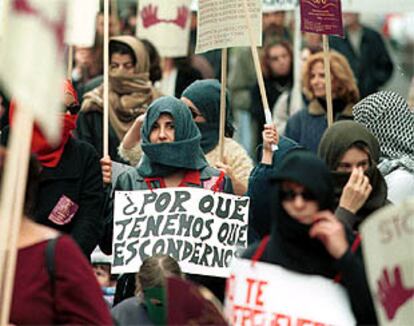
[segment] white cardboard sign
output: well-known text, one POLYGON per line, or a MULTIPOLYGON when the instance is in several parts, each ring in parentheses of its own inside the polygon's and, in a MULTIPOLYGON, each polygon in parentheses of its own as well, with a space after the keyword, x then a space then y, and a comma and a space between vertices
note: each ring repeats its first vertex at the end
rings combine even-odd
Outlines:
POLYGON ((188 55, 188 49, 191 18, 191 0, 140 0, 137 21, 137 26, 136 35, 141 39, 147 39, 153 43, 163 57, 180 57, 188 55))
POLYGON ((263 11, 264 13, 278 11, 286 11, 295 10, 298 6, 300 1, 296 0, 263 0, 263 11))
POLYGON ((361 226, 362 242, 366 269, 370 288, 379 320, 382 325, 411 325, 414 320, 414 200, 404 202, 398 206, 391 206, 384 208, 367 218, 361 226))
POLYGON ((369 0, 341 0, 342 4, 342 12, 368 13, 384 14, 389 13, 406 13, 412 11, 414 12, 414 1, 406 0, 369 0))
POLYGON ((99 10, 99 0, 68 0, 67 21, 65 39, 65 44, 86 47, 91 47, 95 44, 96 17, 99 10))
POLYGON ((247 234, 249 202, 249 198, 230 195, 197 188, 184 187, 141 191, 115 191, 112 273, 122 273, 137 272, 144 259, 155 254, 168 254, 179 262, 183 272, 187 273, 223 277, 228 277, 230 270, 230 262, 237 252, 237 248, 245 248, 247 244, 247 234))
POLYGON ((306 275, 290 271, 279 266, 257 261, 253 267, 251 260, 235 259, 232 264, 232 271, 227 284, 225 313, 230 325, 243 325, 247 326, 260 325, 266 326, 275 325, 355 325, 355 319, 352 313, 347 293, 343 287, 329 279, 319 276, 306 275))
POLYGON ((262 46, 262 0, 199 0, 197 39, 196 53, 202 53, 210 50, 234 47, 249 47, 251 44, 248 32, 247 23, 243 2, 247 1, 249 11, 252 23, 253 36, 256 41, 256 46, 262 46))

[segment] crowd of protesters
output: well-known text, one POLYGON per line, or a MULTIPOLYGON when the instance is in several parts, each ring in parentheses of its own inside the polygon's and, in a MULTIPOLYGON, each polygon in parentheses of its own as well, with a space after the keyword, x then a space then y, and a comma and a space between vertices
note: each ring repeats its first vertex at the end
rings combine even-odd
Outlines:
MULTIPOLYGON (((195 56, 191 45, 186 58, 161 58, 151 40, 140 40, 132 35, 136 24, 133 10, 131 16, 112 24, 109 45, 109 156, 103 154, 102 15, 98 16, 96 44, 93 48, 75 48, 72 80, 64 82, 61 142, 51 146, 38 127, 34 129, 24 212, 18 243, 18 253, 10 323, 16 325, 77 324, 111 325, 150 325, 175 324, 179 320, 194 324, 222 325, 226 323, 222 316, 225 293, 225 279, 183 273, 178 262, 166 255, 147 257, 136 274, 111 275, 111 260, 96 251, 112 254, 114 190, 150 190, 158 188, 191 187, 250 197, 248 240, 249 246, 242 257, 280 266, 290 271, 333 279, 339 274, 357 324, 376 324, 377 320, 364 266, 364 258, 360 246, 354 251, 354 243, 359 241, 359 225, 380 208, 399 203, 414 195, 414 111, 403 97, 393 92, 379 90, 391 77, 393 65, 383 39, 379 33, 361 24, 357 14, 346 14, 346 39, 332 38, 330 55, 334 125, 328 129, 324 61, 320 36, 310 34, 304 35, 301 82, 300 107, 292 107, 294 59, 291 31, 284 12, 265 13, 263 19, 263 46, 260 50, 266 90, 274 122, 267 125, 249 48, 233 49, 230 54, 229 87, 225 98, 227 109, 224 127, 224 157, 220 159, 219 137, 220 103, 219 63, 214 53, 195 56), (188 292, 165 295, 169 276, 178 283, 186 279, 198 284, 197 293, 188 292), (130 165, 119 177, 114 169, 115 162, 130 165), (175 318, 169 315, 168 305, 176 305, 175 318)), ((6 156, 9 130, 13 128, 14 101, 0 93, 1 135, 0 177, 6 156)))

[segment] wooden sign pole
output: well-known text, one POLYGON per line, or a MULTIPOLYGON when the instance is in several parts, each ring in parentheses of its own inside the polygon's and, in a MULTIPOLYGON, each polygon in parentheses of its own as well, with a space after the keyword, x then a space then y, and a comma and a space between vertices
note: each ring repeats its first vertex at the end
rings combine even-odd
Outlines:
POLYGON ((73 61, 74 48, 73 45, 70 45, 68 48, 68 57, 67 74, 67 79, 71 81, 72 79, 73 61))
POLYGON ((226 112, 226 99, 227 77, 228 48, 223 48, 221 55, 221 85, 220 108, 220 116, 219 139, 219 158, 221 162, 223 162, 224 156, 224 148, 225 134, 226 112))
POLYGON ((9 224, 2 230, 2 237, 7 243, 2 242, 0 249, 1 254, 0 265, 0 325, 5 325, 9 324, 9 320, 13 289, 17 255, 17 245, 20 229, 20 224, 23 213, 28 168, 30 157, 30 149, 33 127, 33 116, 31 112, 17 109, 15 116, 15 122, 11 132, 10 145, 6 159, 4 170, 4 177, 2 186, 1 211, 0 215, 2 220, 7 220, 9 224))
MULTIPOLYGON (((249 13, 247 4, 247 0, 243 0, 244 10, 247 22, 248 31, 251 45, 251 49, 255 68, 257 78, 263 106, 264 110, 266 124, 272 124, 273 122, 271 112, 269 106, 268 99, 266 93, 264 82, 263 75, 260 63, 259 56, 256 43, 254 38, 253 33, 251 18, 249 13)), ((273 151, 278 149, 277 145, 273 145, 272 147, 273 151)))
POLYGON ((330 65, 329 40, 327 35, 323 35, 323 48, 324 58, 325 80, 326 97, 327 107, 327 118, 328 128, 332 126, 333 122, 333 114, 332 93, 332 89, 331 72, 330 65))
POLYGON ((109 0, 104 0, 104 41, 103 43, 104 49, 103 53, 104 57, 103 59, 104 63, 104 90, 103 99, 104 103, 103 112, 103 157, 108 156, 109 150, 109 0))

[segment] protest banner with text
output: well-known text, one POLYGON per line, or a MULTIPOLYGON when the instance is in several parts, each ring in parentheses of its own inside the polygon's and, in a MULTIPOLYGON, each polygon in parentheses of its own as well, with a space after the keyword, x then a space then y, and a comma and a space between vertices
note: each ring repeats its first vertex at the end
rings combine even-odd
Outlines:
MULTIPOLYGON (((251 43, 247 27, 246 16, 244 13, 244 7, 243 0, 199 0, 198 13, 198 27, 196 53, 202 53, 210 50, 245 46, 250 47, 251 43)), ((262 0, 247 0, 248 11, 251 18, 253 33, 257 46, 261 46, 262 42, 262 0)))
POLYGON ((153 43, 163 57, 182 57, 188 55, 188 48, 190 33, 191 12, 190 8, 191 4, 191 0, 166 0, 162 1, 156 0, 140 0, 137 21, 137 26, 136 35, 141 39, 148 39, 153 43))
POLYGON ((231 274, 227 282, 225 312, 230 325, 316 325, 320 326, 331 325, 355 325, 355 319, 352 313, 350 303, 344 288, 332 280, 319 276, 306 275, 290 271, 279 266, 260 262, 253 263, 251 260, 235 259, 232 264, 231 274))
POLYGON ((364 257, 369 284, 379 320, 381 325, 407 325, 412 324, 414 317, 414 206, 414 199, 397 206, 388 206, 375 213, 365 220, 360 228, 361 232, 364 257))
POLYGON ((249 201, 249 197, 239 197, 197 188, 169 188, 150 191, 115 191, 113 250, 113 258, 112 273, 119 273, 137 272, 143 260, 148 257, 157 254, 168 254, 178 261, 183 271, 187 273, 223 277, 228 277, 231 259, 237 254, 237 248, 245 248, 247 244, 247 236, 249 201))

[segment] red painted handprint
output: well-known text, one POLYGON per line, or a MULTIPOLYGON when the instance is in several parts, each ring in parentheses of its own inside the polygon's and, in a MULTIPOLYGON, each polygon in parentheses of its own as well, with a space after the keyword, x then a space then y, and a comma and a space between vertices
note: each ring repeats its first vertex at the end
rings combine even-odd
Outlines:
POLYGON ((388 320, 393 320, 399 308, 405 304, 406 302, 414 297, 414 288, 409 289, 404 287, 401 275, 400 267, 398 266, 394 268, 394 283, 392 283, 387 269, 384 269, 382 276, 377 282, 378 286, 378 290, 377 294, 380 301, 386 313, 388 320))
POLYGON ((174 23, 183 29, 185 29, 189 15, 189 8, 185 6, 180 6, 182 7, 177 8, 177 17, 176 19, 172 21, 174 23))
POLYGON ((158 7, 150 4, 142 9, 141 14, 143 25, 144 28, 148 28, 152 26, 160 23, 161 21, 158 17, 158 7))

